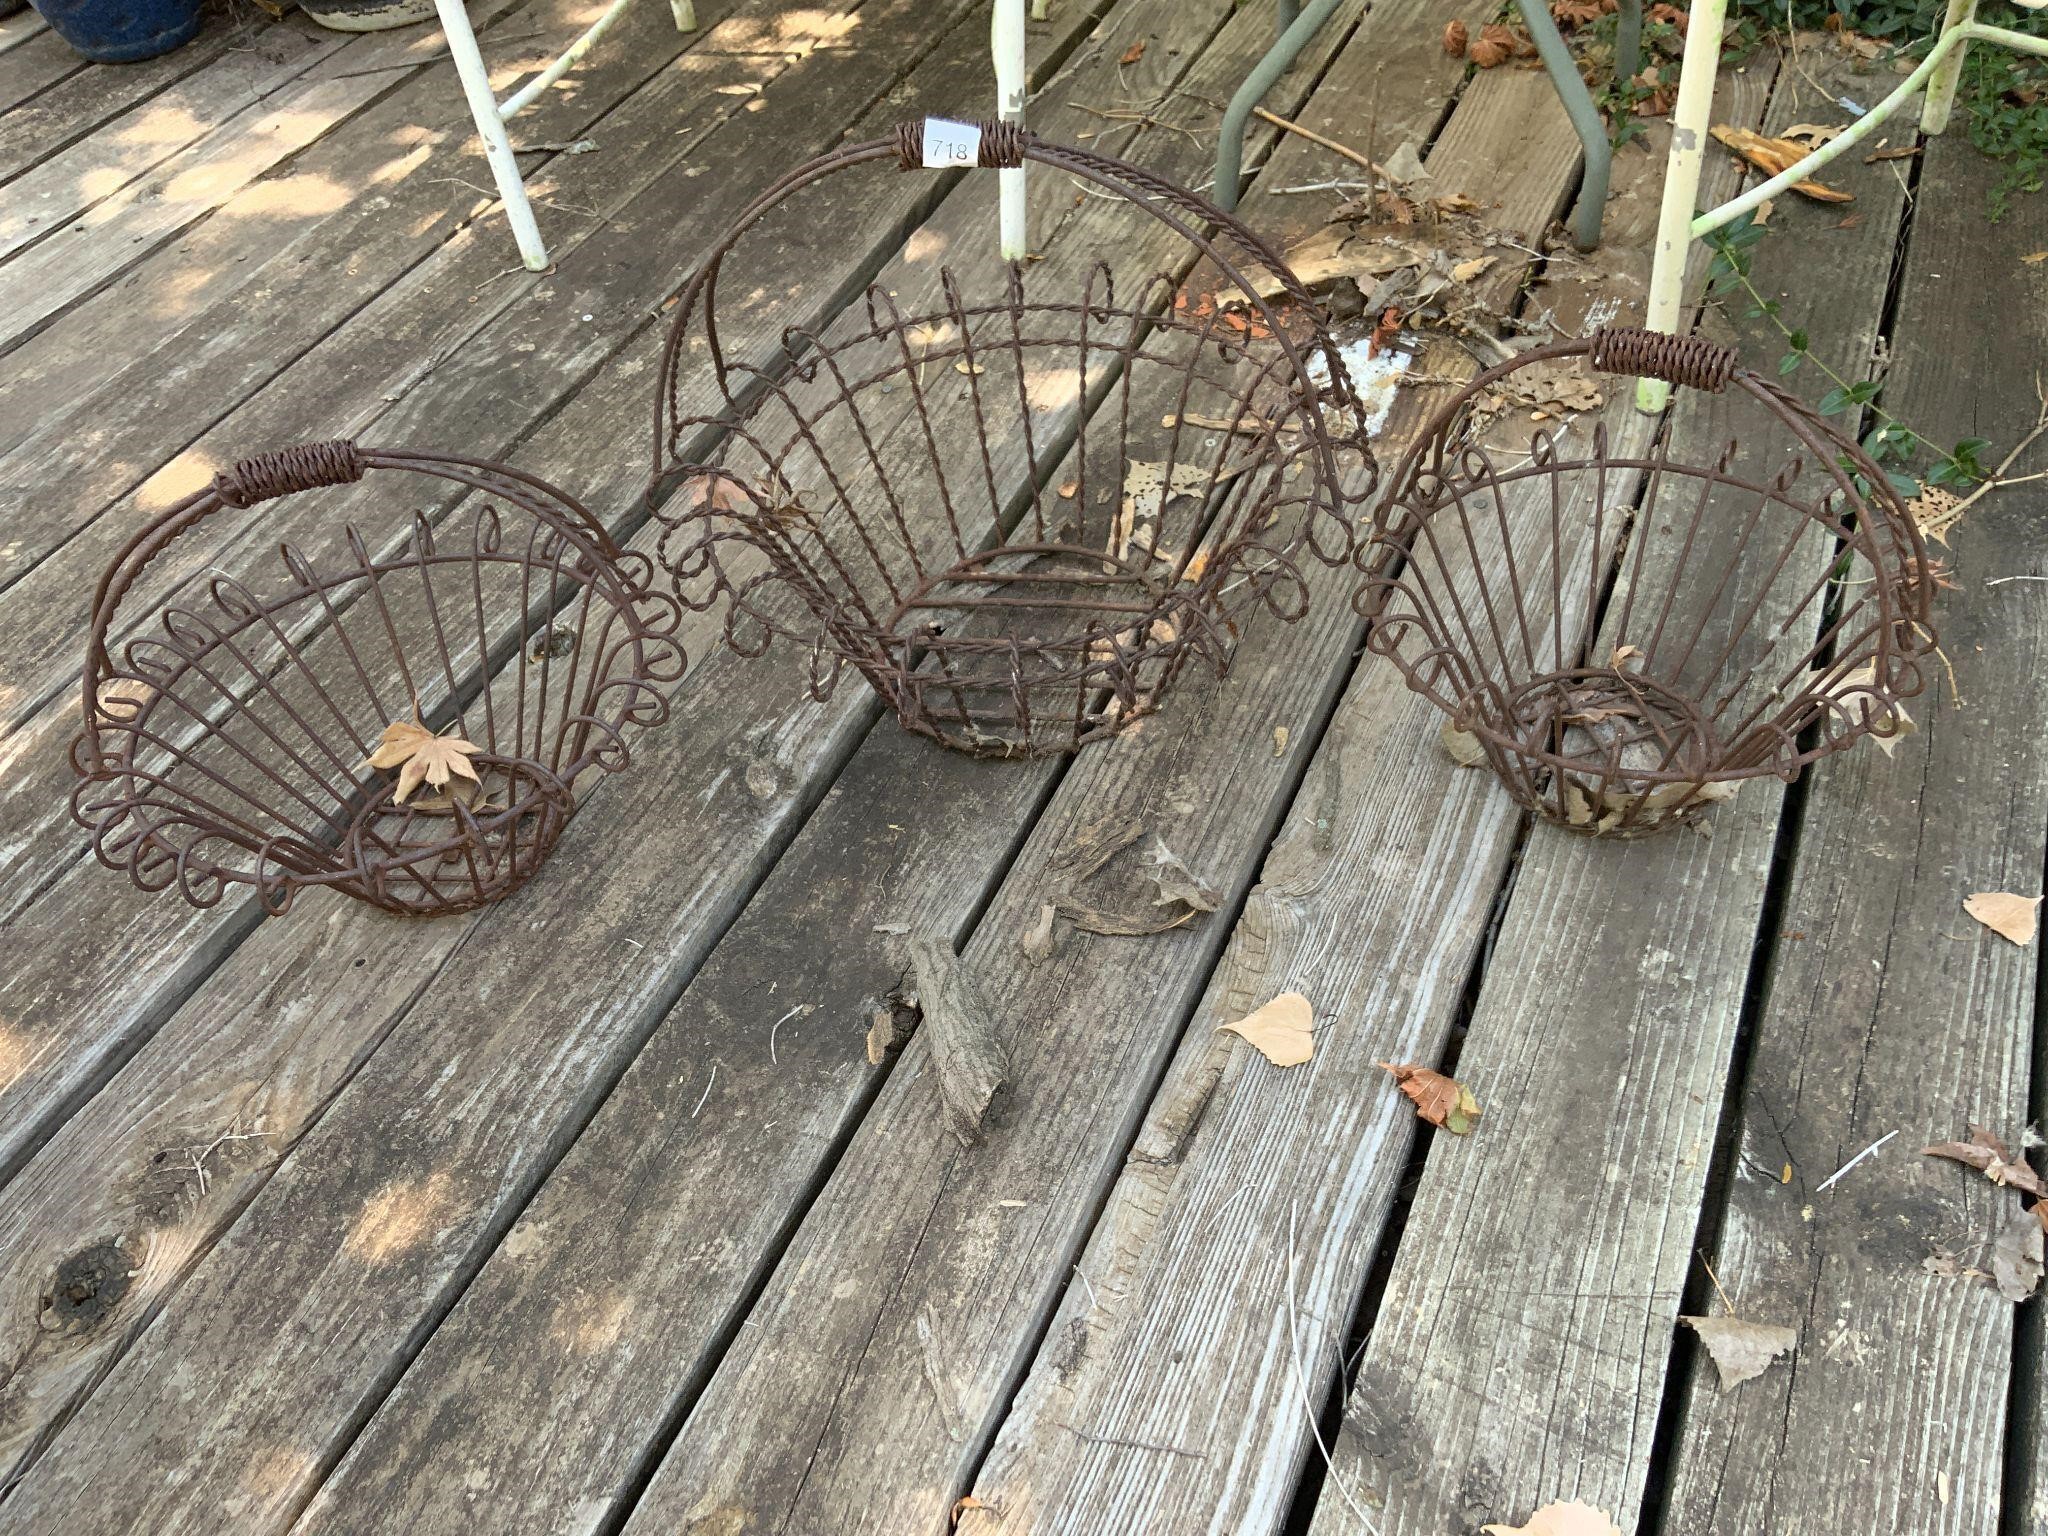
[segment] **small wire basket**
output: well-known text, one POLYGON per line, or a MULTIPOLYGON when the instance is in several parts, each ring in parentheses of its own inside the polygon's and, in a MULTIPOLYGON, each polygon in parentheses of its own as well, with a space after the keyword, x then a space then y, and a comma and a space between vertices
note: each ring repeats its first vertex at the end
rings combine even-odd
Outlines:
POLYGON ((676 603, 650 590, 652 562, 621 550, 583 507, 548 484, 502 464, 336 442, 300 446, 242 462, 153 521, 130 541, 98 584, 83 683, 84 729, 74 746, 73 816, 92 832, 96 856, 149 891, 174 887, 194 906, 211 907, 232 887, 248 887, 277 915, 306 887, 328 886, 397 914, 425 916, 471 909, 505 897, 535 874, 574 811, 573 785, 585 770, 626 766, 626 733, 666 718, 666 686, 684 673, 676 603), (110 649, 120 607, 149 562, 211 515, 362 478, 397 470, 469 487, 482 494, 438 527, 416 512, 386 528, 382 545, 348 525, 340 553, 319 566, 291 544, 280 545, 278 567, 245 578, 216 571, 187 585, 136 638, 110 649))
POLYGON ((1482 374, 1452 398, 1394 475, 1358 560, 1366 576, 1355 598, 1372 646, 1442 711, 1461 755, 1486 761, 1521 805, 1574 833, 1628 837, 1672 826, 1764 774, 1792 780, 1806 764, 1872 735, 1887 739, 1910 724, 1899 703, 1922 688, 1933 582, 1918 529, 1881 472, 1860 447, 1716 343, 1612 327, 1587 339, 1544 346, 1482 374), (1698 463, 1665 438, 1641 457, 1611 454, 1604 429, 1570 438, 1538 430, 1524 453, 1480 445, 1486 414, 1505 400, 1555 398, 1558 371, 1655 378, 1729 396, 1716 415, 1763 419, 1765 438, 1698 463))
POLYGON ((659 556, 691 607, 726 604, 726 637, 741 654, 758 655, 779 635, 812 648, 812 692, 825 698, 850 663, 912 730, 977 756, 1025 756, 1071 751, 1154 710, 1190 661, 1225 671, 1248 604, 1293 621, 1308 609, 1302 555, 1339 565, 1354 549, 1349 498, 1369 494, 1374 472, 1351 382, 1313 303, 1276 254, 1239 222, 1171 183, 1110 157, 1046 143, 1011 124, 966 125, 982 168, 1041 163, 1092 195, 1142 210, 1178 235, 1183 259, 1133 285, 1098 262, 1082 282, 1010 264, 999 292, 970 299, 949 269, 921 270, 928 298, 909 302, 876 285, 826 331, 793 326, 768 343, 734 249, 799 191, 863 165, 924 166, 924 123, 907 123, 891 137, 841 148, 791 171, 750 205, 682 289, 666 356, 650 508, 668 525, 659 556), (729 265, 742 277, 736 307, 755 345, 734 350, 722 339, 719 282, 729 265), (1285 323, 1261 292, 1291 298, 1285 323), (684 399, 709 376, 708 398, 684 399))

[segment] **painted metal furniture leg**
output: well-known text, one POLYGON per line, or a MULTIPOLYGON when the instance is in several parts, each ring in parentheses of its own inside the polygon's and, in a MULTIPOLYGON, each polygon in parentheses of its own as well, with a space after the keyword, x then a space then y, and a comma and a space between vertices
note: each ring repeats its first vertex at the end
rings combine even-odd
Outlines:
POLYGON ((1615 50, 1615 78, 1617 84, 1633 78, 1641 69, 1642 0, 1621 0, 1618 11, 1615 50))
POLYGON ((1572 224, 1574 244, 1582 251, 1593 250, 1599 243, 1610 178, 1612 151, 1606 125, 1548 8, 1547 0, 1516 0, 1526 26, 1581 143, 1585 170, 1572 224))
POLYGON ((1235 211, 1238 202, 1242 169, 1243 141, 1253 109, 1335 11, 1342 0, 1312 0, 1304 9, 1294 10, 1298 0, 1279 0, 1278 18, 1284 26, 1278 39, 1253 69, 1227 107, 1221 127, 1212 200, 1225 211, 1235 211))
MULTIPOLYGON (((1662 195, 1648 296, 1646 323, 1649 329, 1671 334, 1677 331, 1681 311, 1684 271, 1693 231, 1694 208, 1701 174, 1726 12, 1726 0, 1694 0, 1682 57, 1679 87, 1672 114, 1672 140, 1662 195)), ((1660 412, 1668 402, 1671 386, 1662 380, 1638 380, 1636 402, 1641 411, 1660 412)))
MULTIPOLYGON (((998 119, 1003 122, 1022 125, 1026 93, 1025 0, 995 0, 991 24, 991 42, 997 89, 998 119)), ((1026 170, 1020 166, 998 170, 1000 246, 1004 261, 1022 262, 1028 254, 1026 170)))
MULTIPOLYGON (((1930 76, 1921 121, 1922 130, 1929 135, 1940 135, 1946 129, 1959 83, 1967 46, 1967 39, 1955 47, 1930 76)), ((1950 0, 1942 28, 1942 36, 1945 40, 1956 28, 1975 21, 1978 0, 1950 0)))
POLYGON ((499 194, 504 203, 514 238, 525 268, 538 271, 547 267, 547 256, 491 84, 462 0, 435 0, 441 24, 499 194))

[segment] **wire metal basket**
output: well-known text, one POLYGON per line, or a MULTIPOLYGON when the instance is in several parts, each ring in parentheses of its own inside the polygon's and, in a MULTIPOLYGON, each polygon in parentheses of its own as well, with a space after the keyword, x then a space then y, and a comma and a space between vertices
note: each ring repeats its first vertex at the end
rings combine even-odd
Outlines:
POLYGON ((151 891, 174 886, 194 906, 212 906, 233 886, 252 888, 270 913, 283 913, 302 888, 328 886, 397 914, 428 915, 471 909, 509 895, 536 872, 576 808, 571 789, 586 769, 624 767, 627 731, 657 724, 667 715, 665 688, 684 672, 675 601, 651 590, 652 562, 622 551, 579 503, 537 479, 499 464, 337 442, 300 446, 242 462, 150 523, 119 554, 95 593, 72 808, 102 861, 151 891), (470 487, 481 494, 438 527, 417 512, 392 517, 380 541, 349 525, 342 553, 321 565, 284 543, 277 567, 244 577, 217 572, 187 586, 137 637, 110 649, 121 605, 151 560, 212 515, 361 478, 398 470, 470 487))
POLYGON ((1366 577, 1356 597, 1373 649, 1391 658, 1526 808, 1575 832, 1626 837, 1674 825, 1759 775, 1793 779, 1806 764, 1873 734, 1887 738, 1909 724, 1900 702, 1922 688, 1933 580, 1918 529, 1883 474, 1859 447, 1774 384, 1739 366, 1732 348, 1613 327, 1588 339, 1544 346, 1479 376, 1452 398, 1394 475, 1359 558, 1366 577), (1652 378, 1723 394, 1712 431, 1734 414, 1761 424, 1761 437, 1708 454, 1663 440, 1639 456, 1612 454, 1606 433, 1536 432, 1525 453, 1482 445, 1489 407, 1556 396, 1558 371, 1652 378))
POLYGON ((1337 565, 1353 552, 1351 500, 1369 494, 1375 473, 1352 383, 1315 307, 1276 253, 1236 220, 1169 182, 1104 155, 1048 144, 1011 124, 968 125, 982 168, 1039 163, 1088 192, 1141 210, 1176 234, 1180 257, 1143 280, 1011 264, 998 292, 970 298, 949 269, 919 269, 925 297, 904 299, 876 285, 827 330, 745 325, 752 343, 734 349, 721 335, 720 277, 742 284, 729 310, 761 307, 734 253, 748 234, 805 188, 865 165, 924 166, 925 124, 908 123, 890 137, 839 149, 791 171, 749 206, 682 289, 664 364, 650 507, 667 525, 659 556, 692 607, 726 604, 726 636, 740 653, 758 655, 778 635, 812 647, 812 691, 825 698, 850 663, 913 730, 978 756, 1068 752, 1155 709, 1190 661, 1225 670, 1247 605, 1261 602, 1285 620, 1307 611, 1303 553, 1337 565), (1285 321, 1261 292, 1287 297, 1285 321))

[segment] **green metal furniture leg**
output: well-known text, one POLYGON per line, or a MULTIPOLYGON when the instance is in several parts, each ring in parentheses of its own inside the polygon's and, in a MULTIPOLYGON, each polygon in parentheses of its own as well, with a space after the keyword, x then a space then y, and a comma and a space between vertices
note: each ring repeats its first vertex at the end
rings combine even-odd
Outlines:
POLYGON ((1295 0, 1278 0, 1277 15, 1281 34, 1251 72, 1226 109, 1219 138, 1213 199, 1224 211, 1234 211, 1239 199, 1244 138, 1253 109, 1340 5, 1343 0, 1310 0, 1305 9, 1295 0))
POLYGON ((1594 249, 1599 243, 1610 177, 1612 152, 1606 126, 1548 8, 1547 0, 1517 0, 1521 15, 1583 148, 1584 174, 1572 225, 1574 243, 1581 251, 1594 249))

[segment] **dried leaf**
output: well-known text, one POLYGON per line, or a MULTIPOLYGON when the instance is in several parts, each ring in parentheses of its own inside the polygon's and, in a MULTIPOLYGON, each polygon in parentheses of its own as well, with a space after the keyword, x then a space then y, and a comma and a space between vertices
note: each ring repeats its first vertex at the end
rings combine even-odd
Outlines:
POLYGON ((1485 1525, 1481 1529, 1485 1536, 1621 1536, 1620 1531, 1604 1511, 1577 1501, 1551 1503, 1535 1511, 1526 1525, 1513 1527, 1497 1523, 1485 1525))
POLYGON ((1445 53, 1454 58, 1465 57, 1470 40, 1468 26, 1462 19, 1454 19, 1446 25, 1442 37, 1442 45, 1445 53))
POLYGON ((2044 1231, 2040 1220, 2029 1210, 2014 1214, 1998 1235, 1991 1252, 1991 1279, 2002 1297, 2016 1304, 2028 1300, 2040 1286, 2044 1267, 2044 1231))
POLYGON ((1750 1322, 1730 1316, 1710 1317, 1681 1316, 1678 1321, 1694 1329, 1717 1367, 1723 1392, 1762 1374, 1772 1360, 1793 1350, 1797 1342, 1797 1331, 1790 1327, 1750 1322))
POLYGON ((393 722, 385 730, 378 745, 363 762, 364 767, 388 770, 396 766, 400 771, 392 800, 402 805, 422 782, 435 789, 446 789, 452 774, 479 782, 479 775, 467 757, 481 749, 461 736, 437 736, 416 720, 393 722))
POLYGON ((1139 62, 1145 54, 1147 47, 1147 39, 1141 38, 1132 43, 1119 58, 1118 62, 1120 66, 1128 66, 1139 62))
POLYGON ((1797 123, 1783 130, 1779 137, 1784 140, 1799 142, 1809 150, 1819 148, 1841 134, 1845 125, 1825 125, 1810 123, 1797 123))
POLYGON ((1469 282, 1484 273, 1496 263, 1497 257, 1489 255, 1476 257, 1454 264, 1451 269, 1451 275, 1457 282, 1464 283, 1469 282))
POLYGON ((717 474, 699 474, 684 481, 678 490, 690 512, 700 511, 708 507, 713 511, 732 514, 744 514, 749 510, 750 500, 729 476, 717 474))
POLYGON ((1181 858, 1156 833, 1151 855, 1152 868, 1149 874, 1159 893, 1153 905, 1160 906, 1182 903, 1197 911, 1214 912, 1222 900, 1216 889, 1195 875, 1181 858))
MULTIPOLYGON (((1778 175, 1806 157, 1810 151, 1806 145, 1789 139, 1771 138, 1748 129, 1716 124, 1711 130, 1712 136, 1754 166, 1772 176, 1778 175)), ((1819 201, 1845 203, 1854 201, 1853 195, 1808 179, 1793 184, 1793 190, 1819 201)))
POLYGON ((1965 911, 1980 923, 2015 944, 2023 947, 2033 942, 2038 926, 2038 909, 2044 897, 2038 895, 2030 898, 2007 892, 1977 892, 1967 897, 1964 902, 1965 911))
POLYGON ((1396 1064, 1381 1062, 1380 1066, 1394 1077, 1402 1093, 1414 1103, 1417 1116, 1456 1135, 1468 1134, 1483 1111, 1469 1090, 1455 1080, 1433 1069, 1415 1064, 1396 1064))
POLYGON ((2036 265, 2048 263, 2048 249, 2021 256, 2022 264, 2036 265))
POLYGON ((1995 1184, 2016 1188, 2039 1198, 2048 1199, 2048 1185, 2023 1157, 2016 1157, 1996 1135, 1982 1127, 1972 1125, 1968 1142, 1942 1142, 1923 1148, 1923 1155, 1957 1161, 1980 1171, 1995 1184))
POLYGON ((1482 69, 1495 68, 1514 55, 1515 41, 1513 35, 1506 26, 1496 23, 1484 26, 1478 38, 1469 44, 1467 54, 1472 63, 1482 69))
POLYGON ((1961 497, 1954 492, 1941 487, 1925 486, 1920 493, 1906 501, 1907 509, 1923 536, 1947 545, 1945 534, 1960 517, 1961 497))
POLYGON ((1313 1009, 1308 999, 1297 991, 1279 995, 1245 1018, 1221 1026, 1219 1030, 1237 1033, 1276 1066, 1289 1068, 1311 1060, 1314 1046, 1312 1031, 1313 1009))
POLYGON ((1276 726, 1273 731, 1274 755, 1277 758, 1285 755, 1288 745, 1290 734, 1288 727, 1284 726, 1276 726))
POLYGON ((958 1499, 953 1506, 950 1517, 951 1528, 957 1529, 964 1514, 973 1511, 986 1511, 999 1519, 1000 1515, 993 1506, 971 1495, 965 1495, 958 1499))
POLYGON ((1440 726, 1439 737, 1441 744, 1454 761, 1463 767, 1482 767, 1486 760, 1484 749, 1475 734, 1457 727, 1453 720, 1446 718, 1440 726))

